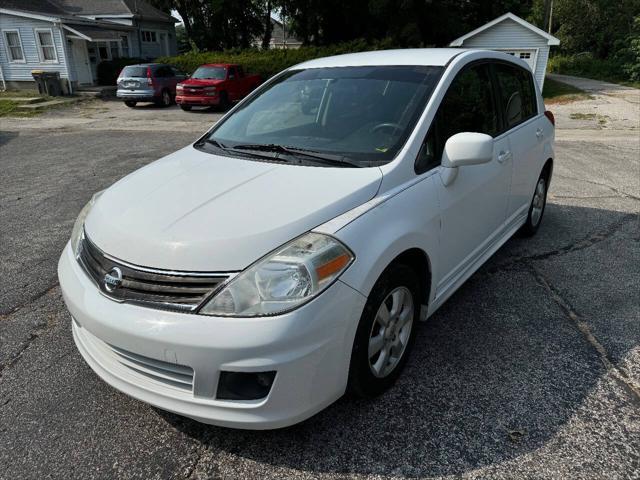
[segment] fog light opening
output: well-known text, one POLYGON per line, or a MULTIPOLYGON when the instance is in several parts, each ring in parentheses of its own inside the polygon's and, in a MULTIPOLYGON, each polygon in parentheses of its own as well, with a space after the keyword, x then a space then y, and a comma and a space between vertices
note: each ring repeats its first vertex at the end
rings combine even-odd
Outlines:
POLYGON ((222 400, 257 400, 265 398, 269 393, 276 375, 276 371, 258 372, 237 372, 221 371, 219 379, 216 398, 222 400))

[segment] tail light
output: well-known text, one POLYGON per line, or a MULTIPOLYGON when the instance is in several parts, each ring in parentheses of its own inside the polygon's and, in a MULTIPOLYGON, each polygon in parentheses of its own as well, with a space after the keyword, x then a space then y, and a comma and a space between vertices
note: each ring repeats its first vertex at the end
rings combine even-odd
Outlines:
POLYGON ((552 112, 548 110, 547 109, 544 113, 544 114, 549 120, 554 127, 555 125, 555 118, 552 112))
POLYGON ((151 87, 153 87, 153 83, 152 72, 150 67, 148 67, 147 70, 147 84, 151 87))

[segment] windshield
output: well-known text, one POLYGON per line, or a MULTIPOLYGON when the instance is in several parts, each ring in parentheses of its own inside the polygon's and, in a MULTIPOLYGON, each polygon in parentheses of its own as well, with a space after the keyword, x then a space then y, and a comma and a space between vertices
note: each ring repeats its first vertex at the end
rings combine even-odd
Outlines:
POLYGON ((200 66, 195 71, 191 76, 191 78, 196 79, 207 79, 224 80, 226 77, 226 67, 200 66))
POLYGON ((353 166, 370 166, 385 163, 393 159, 408 137, 424 108, 442 72, 443 67, 413 66, 368 66, 307 69, 290 71, 277 78, 255 97, 214 128, 206 141, 229 149, 268 146, 284 146, 302 151, 327 154, 348 159, 353 166))

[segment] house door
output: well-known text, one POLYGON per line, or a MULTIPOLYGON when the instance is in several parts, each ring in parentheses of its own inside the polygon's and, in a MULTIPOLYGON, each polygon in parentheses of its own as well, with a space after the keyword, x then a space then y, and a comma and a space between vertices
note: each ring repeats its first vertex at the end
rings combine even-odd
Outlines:
POLYGON ((78 84, 82 85, 93 84, 93 77, 86 47, 86 41, 77 39, 71 39, 72 53, 77 80, 78 84))
POLYGON ((514 49, 512 50, 505 50, 504 52, 508 54, 512 55, 525 61, 529 66, 532 72, 535 72, 537 53, 536 49, 514 49))

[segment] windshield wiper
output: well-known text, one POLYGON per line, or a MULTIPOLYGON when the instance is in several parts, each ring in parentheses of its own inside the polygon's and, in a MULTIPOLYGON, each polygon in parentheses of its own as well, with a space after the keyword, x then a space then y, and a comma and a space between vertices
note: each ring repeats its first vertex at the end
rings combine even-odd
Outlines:
POLYGON ((303 156, 334 165, 347 166, 351 166, 361 168, 361 165, 343 156, 327 154, 312 150, 274 144, 240 144, 229 148, 235 150, 264 151, 294 155, 303 156))
MULTIPOLYGON (((214 139, 210 137, 200 141, 199 145, 207 144, 215 147, 226 152, 235 150, 235 147, 229 147, 214 139)), ((274 156, 261 154, 255 151, 251 151, 247 149, 247 151, 237 152, 238 153, 263 159, 267 159, 273 161, 287 161, 274 156)))

